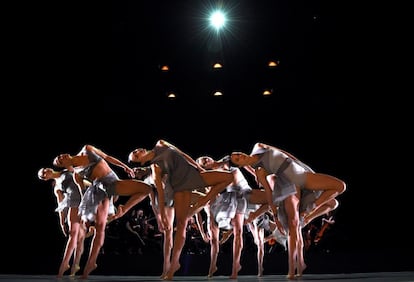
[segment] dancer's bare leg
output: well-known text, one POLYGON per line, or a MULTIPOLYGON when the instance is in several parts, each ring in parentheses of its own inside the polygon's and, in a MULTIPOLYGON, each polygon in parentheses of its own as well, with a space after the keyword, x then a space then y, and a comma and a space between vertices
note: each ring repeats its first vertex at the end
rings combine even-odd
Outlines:
POLYGON ((233 182, 234 178, 233 174, 228 172, 222 171, 205 171, 200 173, 204 180, 210 188, 205 196, 200 197, 198 201, 194 203, 188 212, 188 216, 191 216, 201 211, 204 206, 226 188, 229 184, 233 182))
POLYGON ((297 272, 296 277, 302 277, 303 273, 307 266, 304 260, 304 243, 303 236, 302 232, 299 232, 299 240, 297 245, 298 251, 297 268, 297 272))
POLYGON ((346 184, 341 180, 335 177, 328 175, 320 173, 306 173, 306 181, 304 185, 306 189, 315 190, 323 190, 323 191, 319 198, 315 202, 314 209, 304 214, 305 218, 309 214, 313 213, 316 209, 334 199, 339 195, 343 193, 346 189, 346 184))
POLYGON ((258 275, 256 276, 260 277, 262 273, 261 269, 262 267, 261 262, 262 264, 262 259, 260 255, 260 249, 261 249, 259 245, 260 241, 259 236, 259 229, 254 221, 247 223, 249 229, 253 237, 253 240, 256 246, 257 250, 257 260, 258 266, 257 264, 258 270, 258 275))
POLYGON ((73 263, 71 269, 70 276, 75 276, 76 274, 80 269, 80 263, 81 257, 84 251, 84 242, 86 234, 86 229, 85 224, 81 222, 79 226, 78 239, 77 243, 77 247, 74 254, 74 258, 73 263))
POLYGON ((210 244, 210 263, 208 277, 209 278, 213 277, 214 274, 217 270, 217 261, 219 250, 219 238, 220 230, 216 224, 214 220, 214 218, 210 210, 210 229, 211 233, 210 244))
POLYGON ((243 231, 244 213, 236 213, 235 217, 232 219, 233 231, 233 259, 232 272, 230 278, 231 279, 237 279, 238 273, 241 269, 240 258, 241 258, 241 254, 243 247, 243 231))
POLYGON ((116 188, 116 193, 121 196, 129 196, 127 202, 123 205, 118 205, 116 214, 110 217, 110 221, 117 219, 121 217, 137 204, 139 203, 147 197, 151 191, 152 187, 144 182, 138 180, 132 179, 128 179, 126 180, 122 180, 118 181, 116 188))
POLYGON ((256 233, 257 233, 257 276, 262 277, 263 275, 263 271, 264 271, 263 267, 264 247, 264 230, 265 229, 256 227, 257 229, 256 233))
POLYGON ((78 209, 76 208, 70 208, 69 211, 68 215, 69 223, 69 232, 68 239, 66 245, 64 254, 59 270, 57 277, 62 278, 64 274, 70 267, 69 263, 72 256, 77 246, 78 235, 80 226, 79 216, 77 214, 78 209))
POLYGON ((107 220, 109 207, 109 203, 110 199, 106 198, 98 206, 97 212, 95 220, 95 234, 92 240, 91 245, 89 256, 85 267, 83 272, 82 279, 87 279, 90 273, 97 268, 97 258, 99 254, 100 250, 103 245, 105 238, 105 231, 107 220))
POLYGON ((298 246, 300 229, 299 220, 299 199, 296 195, 292 195, 287 198, 284 201, 288 223, 288 273, 286 277, 288 279, 295 279, 298 255, 298 246))
POLYGON ((188 211, 190 206, 191 198, 191 191, 180 191, 174 193, 174 205, 176 220, 176 229, 173 246, 172 252, 171 263, 170 267, 167 273, 163 278, 165 280, 172 280, 175 273, 177 271, 180 269, 180 265, 179 261, 183 247, 184 247, 186 236, 186 228, 188 221, 188 211))
POLYGON ((310 213, 304 216, 303 225, 302 227, 306 226, 307 224, 311 222, 316 218, 325 214, 326 214, 331 211, 336 209, 339 205, 339 203, 336 199, 332 199, 323 205, 318 208, 317 208, 310 213))
POLYGON ((173 231, 174 225, 173 227, 174 217, 174 208, 172 207, 165 207, 165 212, 167 216, 167 220, 169 225, 169 228, 164 228, 163 233, 164 237, 163 246, 163 270, 161 275, 161 279, 162 278, 167 275, 167 271, 169 270, 170 266, 171 256, 171 252, 173 245, 173 231))

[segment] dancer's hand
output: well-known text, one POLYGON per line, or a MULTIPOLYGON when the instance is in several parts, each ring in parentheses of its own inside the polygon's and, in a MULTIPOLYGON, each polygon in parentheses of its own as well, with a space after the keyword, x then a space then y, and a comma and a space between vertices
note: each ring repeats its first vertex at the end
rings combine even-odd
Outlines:
POLYGON ((124 169, 124 171, 128 174, 130 178, 135 178, 135 174, 134 170, 127 166, 125 166, 124 169))
POLYGON ((244 220, 244 224, 248 224, 253 222, 253 221, 256 217, 255 213, 254 212, 250 212, 247 219, 244 220))
POLYGON ((61 223, 60 225, 62 232, 65 237, 67 237, 69 232, 68 227, 68 225, 64 223, 61 223))
POLYGON ((209 243, 211 239, 209 235, 204 232, 201 232, 201 234, 202 238, 205 243, 209 243))
POLYGON ((161 218, 162 226, 163 230, 170 230, 170 227, 168 222, 167 217, 164 210, 163 212, 162 210, 161 214, 161 218))
POLYGON ((160 232, 164 232, 165 231, 164 226, 162 222, 161 216, 159 215, 156 216, 157 226, 158 224, 158 229, 160 232))

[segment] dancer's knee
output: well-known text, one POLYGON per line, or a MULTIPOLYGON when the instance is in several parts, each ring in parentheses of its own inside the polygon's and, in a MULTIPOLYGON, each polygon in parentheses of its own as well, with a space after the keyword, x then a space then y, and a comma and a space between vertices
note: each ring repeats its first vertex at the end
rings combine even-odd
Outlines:
POLYGON ((336 199, 332 199, 325 204, 328 205, 331 211, 336 209, 339 205, 339 201, 336 199))
POLYGON ((339 180, 338 182, 337 189, 336 189, 338 194, 341 194, 345 192, 346 190, 346 183, 343 181, 339 180))

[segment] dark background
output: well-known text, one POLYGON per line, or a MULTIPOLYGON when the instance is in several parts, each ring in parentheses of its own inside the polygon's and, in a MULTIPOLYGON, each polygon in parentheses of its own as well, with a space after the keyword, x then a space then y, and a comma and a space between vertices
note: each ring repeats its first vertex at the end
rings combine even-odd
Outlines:
MULTIPOLYGON (((402 59, 398 41, 392 20, 378 12, 378 4, 366 8, 355 1, 225 1, 224 5, 230 12, 230 28, 217 37, 206 26, 206 14, 215 3, 203 1, 113 1, 106 3, 29 3, 19 8, 19 13, 8 24, 14 30, 7 41, 10 48, 6 54, 11 63, 6 77, 10 85, 4 94, 2 117, 6 161, 4 177, 2 242, 5 246, 0 272, 5 273, 56 273, 65 241, 59 229, 51 185, 37 179, 38 168, 49 166, 56 155, 62 153, 76 154, 84 144, 93 144, 107 153, 125 161, 129 152, 136 147, 152 148, 158 139, 166 139, 195 158, 206 154, 219 158, 235 150, 249 153, 255 142, 269 143, 289 151, 317 171, 333 175, 344 180, 349 187, 339 198, 340 206, 336 212, 336 250, 347 257, 341 261, 342 270, 377 271, 414 270, 410 255, 412 251, 411 224, 411 171, 409 143, 410 125, 410 104, 400 96, 409 97, 403 83, 407 75, 400 75, 394 63, 402 59), (217 57, 225 64, 222 72, 211 72, 210 65, 217 57), (180 96, 174 101, 166 100, 165 93, 172 88, 180 96), (265 68, 269 59, 280 60, 279 68, 272 70, 265 68), (270 86, 275 90, 271 97, 261 97, 261 90, 270 86), (211 97, 211 90, 224 88, 224 97, 211 97), (170 64, 171 72, 166 74, 158 71, 161 64, 170 64)), ((120 170, 119 177, 128 177, 120 170)))

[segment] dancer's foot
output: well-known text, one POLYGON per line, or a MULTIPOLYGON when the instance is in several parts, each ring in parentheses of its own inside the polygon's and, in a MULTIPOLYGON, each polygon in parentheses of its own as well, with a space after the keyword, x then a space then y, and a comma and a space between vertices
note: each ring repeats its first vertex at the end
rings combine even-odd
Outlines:
POLYGON ((75 276, 78 271, 80 270, 80 266, 78 264, 74 264, 72 267, 71 271, 70 276, 75 276))
POLYGON ((212 266, 209 270, 208 278, 212 278, 214 274, 217 270, 217 268, 215 265, 213 268, 212 266))
POLYGON ((198 213, 202 210, 206 203, 197 202, 192 205, 191 206, 188 212, 188 217, 190 217, 198 213))
POLYGON ((92 264, 94 265, 87 265, 85 269, 81 278, 83 279, 87 279, 90 273, 97 268, 97 264, 92 264))
POLYGON ((263 275, 263 271, 264 271, 263 267, 259 267, 257 276, 260 277, 264 276, 263 275))
POLYGON ((65 272, 70 269, 70 265, 61 265, 59 269, 59 271, 57 277, 58 278, 62 278, 65 272))
POLYGON ((167 274, 170 267, 170 266, 169 262, 168 264, 164 265, 162 275, 161 273, 160 277, 162 280, 167 274))
POLYGON ((301 227, 302 227, 306 226, 309 222, 309 219, 313 212, 316 210, 317 206, 315 203, 312 203, 308 205, 305 211, 300 214, 300 223, 301 227))
POLYGON ((88 238, 94 235, 96 230, 95 227, 96 226, 89 226, 88 231, 85 236, 85 238, 88 238))
POLYGON ((242 268, 240 264, 233 270, 233 271, 230 277, 228 278, 233 279, 237 279, 238 275, 238 273, 241 269, 242 268))
POLYGON ((219 244, 221 245, 225 243, 231 236, 233 234, 232 230, 226 230, 228 231, 223 231, 221 240, 220 240, 219 244))
POLYGON ((124 205, 119 205, 117 208, 117 210, 115 214, 111 215, 108 216, 108 218, 107 223, 111 223, 110 222, 117 219, 121 217, 125 214, 124 205))
POLYGON ((180 264, 172 264, 169 270, 166 275, 161 279, 166 280, 172 280, 175 273, 177 271, 180 269, 180 264))
POLYGON ((296 278, 297 276, 297 278, 302 277, 303 273, 307 267, 307 266, 304 262, 303 264, 299 264, 297 270, 296 278))
POLYGON ((295 274, 287 274, 286 277, 286 279, 293 280, 295 279, 295 274))

